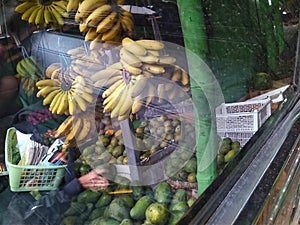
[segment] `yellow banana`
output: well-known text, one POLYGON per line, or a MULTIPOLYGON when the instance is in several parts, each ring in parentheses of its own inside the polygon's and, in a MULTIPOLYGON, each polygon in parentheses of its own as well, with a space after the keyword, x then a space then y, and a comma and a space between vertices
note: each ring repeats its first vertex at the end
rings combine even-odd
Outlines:
POLYGON ((49 6, 45 6, 44 11, 44 18, 45 22, 47 25, 51 23, 52 21, 53 23, 53 18, 52 16, 51 9, 49 9, 49 6))
POLYGON ((81 118, 79 117, 73 119, 73 126, 70 131, 67 135, 65 141, 65 143, 70 143, 80 131, 83 125, 84 125, 81 118))
POLYGON ((16 5, 15 11, 19 13, 23 13, 22 14, 26 12, 29 9, 33 7, 33 9, 36 5, 37 7, 37 2, 35 1, 33 2, 29 1, 25 1, 23 2, 17 6, 16 5))
POLYGON ((127 51, 124 47, 120 49, 120 58, 129 65, 135 67, 140 67, 142 65, 142 61, 137 57, 135 55, 128 51, 127 51))
POLYGON ((54 6, 51 4, 49 8, 51 11, 53 17, 59 26, 63 26, 64 24, 64 19, 54 6))
POLYGON ((45 86, 60 86, 61 84, 61 82, 57 79, 43 79, 45 80, 40 80, 36 82, 36 85, 38 88, 39 89, 45 86))
POLYGON ((46 68, 45 73, 46 77, 51 78, 52 74, 56 69, 60 69, 62 66, 62 64, 60 63, 53 63, 51 64, 46 68))
POLYGON ((114 92, 105 98, 103 102, 104 106, 104 108, 103 112, 106 113, 111 112, 117 105, 118 104, 121 97, 123 93, 125 88, 126 88, 126 84, 124 82, 118 86, 119 87, 115 89, 114 92))
POLYGON ((97 31, 96 33, 96 28, 88 28, 88 30, 86 34, 85 35, 85 41, 91 41, 95 39, 98 35, 97 31))
POLYGON ((87 25, 86 20, 87 19, 83 19, 79 24, 79 31, 83 33, 86 32, 88 32, 89 28, 87 25))
POLYGON ((125 82, 121 79, 117 81, 112 85, 105 90, 102 94, 102 98, 106 98, 111 95, 111 94, 115 92, 115 90, 119 88, 119 86, 123 84, 125 82))
POLYGON ((144 102, 142 98, 134 98, 131 110, 132 114, 134 114, 138 112, 142 107, 144 104, 144 102))
POLYGON ((189 81, 189 76, 187 72, 183 70, 181 72, 182 77, 181 78, 181 82, 184 86, 187 85, 188 85, 189 81))
POLYGON ((122 29, 126 32, 128 32, 129 35, 131 35, 134 29, 134 23, 133 19, 129 18, 131 17, 121 15, 121 16, 120 20, 122 29))
POLYGON ((144 89, 146 89, 149 79, 148 78, 143 76, 144 75, 138 75, 142 77, 140 78, 139 78, 133 86, 131 93, 131 97, 134 98, 141 94, 144 89))
POLYGON ((128 37, 126 37, 122 39, 122 46, 127 50, 136 55, 145 55, 147 54, 147 50, 142 46, 140 45, 135 41, 128 37))
POLYGON ((165 64, 169 65, 174 63, 176 62, 176 58, 169 56, 161 56, 160 58, 159 56, 159 60, 158 63, 161 64, 165 64))
POLYGON ((39 6, 40 5, 36 4, 26 10, 23 14, 22 13, 21 19, 25 21, 29 21, 28 20, 32 14, 39 6))
POLYGON ((171 79, 173 82, 177 82, 181 80, 182 74, 182 73, 180 69, 176 69, 175 67, 173 74, 171 75, 171 79))
POLYGON ((132 85, 131 84, 127 85, 125 90, 123 94, 124 96, 123 100, 125 101, 119 100, 123 102, 122 106, 119 108, 118 113, 119 111, 118 120, 122 120, 128 118, 132 107, 133 101, 132 97, 131 99, 131 95, 132 85))
POLYGON ((104 87, 109 87, 113 85, 117 82, 119 82, 123 80, 123 79, 122 75, 118 76, 114 76, 108 79, 99 80, 94 83, 94 86, 99 88, 104 87))
POLYGON ((75 99, 76 103, 82 111, 86 111, 87 107, 86 101, 76 92, 73 92, 75 91, 71 89, 72 97, 73 98, 75 99))
POLYGON ((130 12, 122 8, 120 10, 121 16, 126 17, 128 17, 132 20, 134 20, 133 14, 130 12))
POLYGON ((32 10, 32 12, 29 18, 28 17, 28 22, 31 24, 35 24, 35 21, 38 13, 42 6, 38 6, 36 7, 35 8, 33 12, 32 10))
POLYGON ((83 18, 85 18, 93 11, 97 8, 107 3, 107 0, 85 0, 81 2, 75 15, 75 21, 78 22, 83 18))
POLYGON ((143 65, 143 69, 154 74, 160 74, 165 73, 165 71, 164 67, 159 65, 149 64, 144 63, 143 65))
POLYGON ((36 94, 37 97, 44 97, 51 93, 51 92, 55 90, 60 89, 60 87, 56 86, 45 86, 39 90, 36 94))
POLYGON ((152 55, 146 55, 144 56, 137 56, 141 61, 142 62, 151 64, 158 63, 160 59, 156 56, 152 55))
POLYGON ((73 121, 74 117, 72 116, 68 116, 60 125, 55 132, 55 138, 58 138, 63 136, 67 134, 67 132, 69 132, 72 126, 73 121))
POLYGON ((95 131, 95 126, 89 118, 85 117, 81 119, 83 120, 82 123, 84 124, 81 129, 75 137, 76 141, 79 142, 83 141, 86 138, 93 132, 91 131, 95 131))
MULTIPOLYGON (((122 108, 123 107, 127 108, 127 105, 125 104, 129 104, 127 102, 128 98, 127 93, 129 88, 128 85, 124 85, 126 86, 122 89, 122 92, 120 92, 120 96, 117 102, 116 103, 116 104, 112 109, 110 114, 111 118, 116 118, 120 115, 120 111, 122 108)), ((123 109, 122 111, 124 111, 123 109)))
POLYGON ((68 107, 69 113, 70 115, 74 115, 74 114, 76 111, 76 107, 77 105, 75 99, 73 97, 71 92, 68 92, 68 103, 69 109, 68 107))
POLYGON ((43 101, 43 105, 45 105, 52 104, 52 103, 56 97, 61 91, 62 90, 59 89, 55 90, 51 92, 45 97, 43 101))
POLYGON ((148 50, 154 50, 158 51, 163 49, 164 48, 164 44, 161 42, 156 40, 146 39, 140 39, 142 40, 137 40, 136 43, 142 46, 148 50))
POLYGON ((112 10, 112 6, 109 4, 105 4, 92 11, 88 16, 86 21, 89 27, 96 27, 104 18, 110 14, 112 10))
POLYGON ((36 16, 35 21, 34 23, 39 27, 45 26, 44 25, 44 21, 45 23, 44 18, 44 12, 45 6, 41 6, 41 7, 38 12, 36 16))
POLYGON ((56 113, 60 115, 65 114, 67 111, 68 113, 68 107, 69 109, 68 102, 68 91, 63 91, 62 97, 61 97, 59 106, 58 107, 56 113))
POLYGON ((154 56, 159 57, 160 55, 159 51, 153 50, 147 50, 147 54, 149 55, 153 55, 154 56))
POLYGON ((77 11, 77 10, 79 6, 80 0, 69 0, 67 4, 67 8, 66 9, 68 13, 75 11, 77 11))
POLYGON ((97 28, 97 33, 104 33, 110 30, 118 19, 118 13, 115 11, 113 11, 107 16, 98 24, 96 30, 97 28))
POLYGON ((103 33, 102 38, 103 41, 109 41, 114 40, 119 36, 120 36, 121 29, 121 25, 120 20, 117 20, 110 30, 106 31, 108 32, 103 33))
POLYGON ((49 107, 49 110, 54 114, 59 114, 58 111, 59 108, 62 102, 62 100, 64 96, 64 91, 61 90, 57 95, 58 95, 57 99, 53 98, 55 99, 53 99, 54 103, 52 106, 51 108, 52 101, 49 107))
POLYGON ((65 1, 53 1, 52 3, 52 7, 54 7, 59 14, 64 18, 68 18, 69 16, 68 12, 66 10, 66 6, 64 2, 65 1))
POLYGON ((108 79, 114 76, 120 75, 120 72, 122 71, 115 69, 104 69, 102 70, 101 70, 94 74, 90 77, 91 81, 95 82, 99 80, 108 79))
POLYGON ((120 61, 122 64, 125 70, 132 75, 138 75, 142 73, 142 69, 141 69, 137 67, 132 66, 128 64, 121 59, 120 60, 120 61))

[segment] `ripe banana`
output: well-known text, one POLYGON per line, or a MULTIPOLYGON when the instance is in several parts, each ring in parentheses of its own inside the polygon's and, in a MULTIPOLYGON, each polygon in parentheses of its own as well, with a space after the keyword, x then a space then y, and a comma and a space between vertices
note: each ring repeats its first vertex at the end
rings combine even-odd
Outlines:
POLYGON ((35 7, 28 19, 28 22, 31 24, 35 24, 35 21, 38 13, 41 8, 41 6, 36 6, 38 7, 35 7))
POLYGON ((140 39, 142 40, 137 40, 136 43, 142 46, 146 49, 149 50, 153 50, 158 51, 163 49, 164 48, 164 44, 161 42, 156 40, 146 39, 140 39))
POLYGON ((53 19, 51 11, 49 8, 49 6, 45 6, 44 12, 44 16, 45 24, 48 25, 53 22, 53 19))
POLYGON ((77 93, 73 91, 75 90, 71 90, 72 98, 71 100, 73 100, 74 97, 76 104, 76 105, 80 106, 79 107, 82 111, 86 111, 87 107, 86 101, 77 93))
POLYGON ((113 11, 107 16, 98 24, 96 29, 97 33, 104 33, 110 30, 118 19, 118 13, 115 11, 113 11))
POLYGON ((68 92, 68 99, 69 113, 70 115, 74 115, 75 111, 76 113, 76 108, 77 104, 74 98, 73 97, 71 92, 68 92))
POLYGON ((162 56, 160 57, 159 58, 158 63, 161 64, 171 65, 172 64, 176 62, 176 58, 169 56, 162 56))
POLYGON ((125 70, 132 75, 138 75, 142 73, 142 69, 141 69, 137 67, 132 66, 128 64, 121 59, 120 60, 120 61, 122 64, 125 70))
POLYGON ((99 80, 110 79, 111 77, 120 75, 121 71, 116 69, 105 69, 101 70, 94 74, 90 77, 91 81, 95 82, 99 80))
POLYGON ((103 112, 106 113, 111 112, 117 105, 120 101, 120 99, 123 94, 126 87, 126 85, 124 82, 120 84, 111 94, 106 97, 105 98, 103 102, 104 106, 103 112))
POLYGON ((126 37, 122 39, 122 46, 127 50, 136 55, 145 55, 147 54, 147 50, 141 45, 140 45, 135 41, 128 37, 126 37))
POLYGON ((68 91, 64 91, 61 93, 63 93, 61 98, 60 99, 60 103, 58 107, 57 106, 56 114, 57 114, 61 115, 67 113, 68 115, 68 108, 69 110, 68 103, 68 91))
POLYGON ((89 136, 92 132, 93 131, 95 131, 95 124, 93 124, 90 118, 84 117, 83 116, 82 121, 83 125, 81 130, 75 135, 76 142, 80 142, 82 141, 89 136))
POLYGON ((82 19, 87 17, 92 11, 101 6, 107 3, 107 0, 86 0, 82 1, 78 8, 74 18, 76 22, 78 22, 82 19))
MULTIPOLYGON (((59 90, 57 94, 55 95, 50 104, 49 109, 53 114, 56 114, 57 108, 59 107, 61 96, 62 98, 63 92, 62 90, 59 90)), ((45 100, 48 96, 44 99, 45 100)), ((53 92, 49 93, 52 94, 52 93, 53 92)))
POLYGON ((125 62, 127 62, 125 63, 134 67, 138 67, 142 66, 142 62, 140 58, 136 57, 135 55, 128 51, 124 48, 124 47, 120 49, 120 58, 125 62))
POLYGON ((120 36, 121 28, 121 24, 120 20, 117 20, 113 26, 112 25, 111 29, 104 33, 103 33, 102 37, 102 41, 109 41, 114 40, 118 37, 120 36))
POLYGON ((91 41, 95 39, 98 35, 97 31, 96 33, 96 28, 88 28, 88 30, 86 34, 85 35, 85 41, 91 41))
POLYGON ((36 6, 37 6, 38 3, 35 1, 25 1, 23 2, 17 6, 16 5, 15 11, 19 13, 23 13, 22 14, 26 12, 28 9, 33 8, 36 6))
POLYGON ((43 97, 47 96, 52 92, 55 90, 57 90, 60 88, 57 86, 45 86, 39 90, 36 94, 37 97, 43 97))
POLYGON ((131 110, 132 115, 133 114, 135 114, 143 107, 144 103, 143 99, 139 98, 134 98, 131 110))
POLYGON ((63 136, 67 134, 70 130, 72 126, 74 117, 72 116, 68 116, 60 125, 55 132, 55 138, 58 138, 63 136))
POLYGON ((63 26, 64 24, 64 19, 57 9, 51 4, 49 7, 50 11, 51 11, 52 15, 56 22, 59 26, 63 26))
POLYGON ((36 5, 34 5, 28 9, 22 14, 21 19, 25 21, 29 21, 28 20, 32 14, 39 6, 37 3, 36 5))
POLYGON ((117 82, 123 81, 122 75, 118 76, 114 76, 108 79, 99 80, 94 83, 94 86, 99 88, 104 87, 109 87, 113 85, 117 82))
POLYGON ((154 74, 163 74, 165 71, 164 67, 159 65, 152 64, 148 64, 144 63, 143 65, 143 69, 154 74))
POLYGON ((181 83, 185 86, 188 85, 189 81, 189 76, 187 72, 183 70, 182 69, 181 75, 182 75, 181 79, 181 83))
POLYGON ((109 4, 105 4, 92 11, 89 15, 86 20, 86 24, 87 23, 89 27, 96 27, 104 18, 110 14, 112 10, 112 6, 109 4))
POLYGON ((77 11, 78 8, 80 3, 80 0, 69 0, 67 4, 67 5, 66 9, 68 13, 72 12, 77 11))
POLYGON ((62 64, 60 63, 54 63, 50 64, 46 69, 45 72, 46 77, 51 78, 51 77, 53 73, 56 69, 60 69, 62 66, 62 64))
POLYGON ((36 82, 36 85, 38 89, 40 89, 45 86, 60 86, 61 84, 61 82, 57 79, 43 79, 45 80, 40 80, 36 82))
POLYGON ((142 77, 138 79, 134 85, 134 87, 131 92, 131 97, 134 98, 141 94, 143 90, 147 88, 147 86, 149 78, 142 76, 144 75, 138 75, 142 77))
POLYGON ((124 83, 125 84, 123 80, 124 79, 121 79, 119 80, 114 83, 109 87, 102 93, 102 98, 106 98, 112 94, 114 91, 115 93, 115 90, 119 88, 120 85, 124 83))

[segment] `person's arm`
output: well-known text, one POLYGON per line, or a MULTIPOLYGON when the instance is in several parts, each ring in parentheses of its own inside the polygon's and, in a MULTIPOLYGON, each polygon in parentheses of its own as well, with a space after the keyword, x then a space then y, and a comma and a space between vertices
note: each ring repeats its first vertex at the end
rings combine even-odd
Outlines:
POLYGON ((87 188, 95 189, 100 188, 104 188, 108 186, 109 182, 106 178, 101 176, 107 170, 101 170, 97 171, 93 170, 87 174, 82 176, 77 179, 73 179, 72 181, 68 183, 59 190, 51 191, 32 204, 29 209, 25 214, 25 218, 26 223, 31 225, 38 224, 55 224, 58 222, 61 215, 70 205, 72 198, 79 194, 82 191, 87 188))

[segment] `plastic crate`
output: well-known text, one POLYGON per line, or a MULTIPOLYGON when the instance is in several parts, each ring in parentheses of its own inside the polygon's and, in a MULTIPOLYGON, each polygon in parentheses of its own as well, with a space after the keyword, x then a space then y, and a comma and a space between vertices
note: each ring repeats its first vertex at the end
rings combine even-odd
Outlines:
POLYGON ((17 148, 12 144, 11 138, 17 130, 14 128, 9 128, 6 133, 5 146, 5 161, 8 172, 9 178, 9 183, 11 191, 16 192, 20 192, 36 190, 44 191, 55 190, 60 184, 64 176, 65 172, 66 165, 54 166, 47 166, 25 165, 17 165, 12 163, 12 156, 13 148, 17 148))
POLYGON ((266 99, 264 100, 248 101, 244 102, 230 103, 224 103, 216 108, 216 118, 217 132, 256 132, 263 123, 268 119, 271 114, 271 99, 266 99))
POLYGON ((239 141, 242 147, 246 144, 253 135, 271 115, 271 100, 269 99, 251 101, 232 103, 225 103, 221 105, 216 108, 216 117, 217 133, 222 139, 226 137, 230 137, 234 141, 239 141))

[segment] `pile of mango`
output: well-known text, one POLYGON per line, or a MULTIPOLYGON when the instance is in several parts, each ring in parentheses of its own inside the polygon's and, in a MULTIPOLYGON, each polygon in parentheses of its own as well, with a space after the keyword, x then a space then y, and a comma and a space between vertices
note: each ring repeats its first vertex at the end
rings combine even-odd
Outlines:
POLYGON ((158 225, 174 225, 182 218, 185 213, 194 203, 196 199, 189 197, 184 189, 178 189, 174 192, 170 185, 165 181, 158 183, 154 189, 149 186, 140 186, 138 181, 131 181, 125 177, 119 175, 115 175, 114 180, 108 188, 100 190, 96 190, 86 189, 73 199, 69 207, 61 217, 61 225, 81 224, 88 225, 145 225, 149 224, 158 225), (113 194, 109 192, 118 190, 131 190, 131 193, 113 194))
POLYGON ((241 149, 241 146, 239 142, 238 141, 234 141, 230 138, 228 137, 221 139, 220 143, 217 156, 217 161, 218 171, 221 172, 224 168, 228 162, 229 162, 238 154, 241 149))

